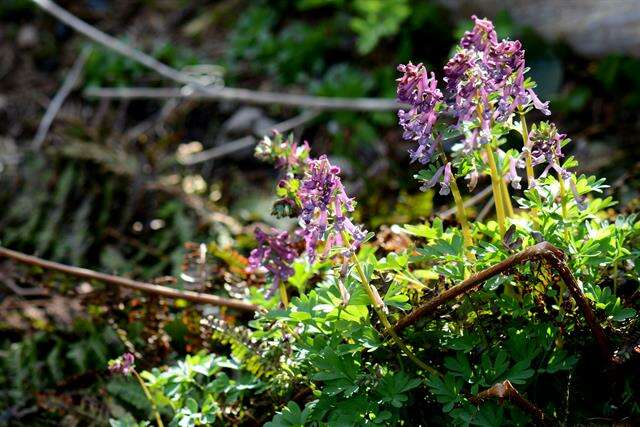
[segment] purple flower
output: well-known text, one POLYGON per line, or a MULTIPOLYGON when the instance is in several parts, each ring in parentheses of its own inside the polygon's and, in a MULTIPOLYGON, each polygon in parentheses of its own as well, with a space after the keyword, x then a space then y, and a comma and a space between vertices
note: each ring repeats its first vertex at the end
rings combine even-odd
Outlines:
POLYGON ((450 184, 452 179, 454 179, 453 176, 451 169, 451 163, 447 162, 444 168, 443 180, 440 182, 441 188, 439 192, 440 195, 448 195, 450 192, 450 184))
MULTIPOLYGON (((475 25, 472 31, 466 33, 460 44, 462 48, 447 64, 444 68, 447 96, 452 114, 457 118, 459 128, 465 123, 477 121, 477 125, 486 136, 494 121, 499 122, 507 121, 518 108, 525 108, 531 105, 545 114, 549 114, 548 103, 541 102, 531 88, 525 88, 525 66, 524 51, 520 42, 504 40, 499 43, 491 21, 474 18, 475 25)), ((465 153, 478 149, 488 138, 478 139, 479 134, 470 129, 465 138, 465 153)))
POLYGON ((474 56, 470 50, 461 50, 454 55, 447 63, 444 67, 444 80, 446 83, 446 90, 449 92, 455 92, 459 91, 459 83, 467 80, 465 77, 468 71, 471 70, 474 65, 475 55, 474 56))
POLYGON ((511 157, 509 160, 509 170, 505 176, 506 180, 511 184, 514 189, 521 189, 521 183, 520 185, 521 178, 517 172, 517 168, 522 166, 522 162, 519 162, 517 158, 511 157))
POLYGON ((126 376, 130 375, 133 371, 135 367, 134 363, 136 359, 132 353, 127 352, 122 355, 116 359, 110 360, 108 363, 108 367, 109 371, 113 374, 121 374, 126 376))
POLYGON ((486 64, 490 79, 497 87, 507 82, 507 80, 517 72, 524 72, 524 67, 525 63, 523 50, 520 41, 514 41, 505 40, 490 46, 486 60, 486 64))
POLYGON ((428 181, 424 182, 420 189, 421 191, 425 191, 430 188, 433 188, 436 184, 440 184, 441 188, 439 192, 440 195, 448 195, 450 192, 450 188, 451 180, 455 179, 452 172, 451 167, 451 163, 448 162, 437 169, 436 169, 432 177, 428 181))
POLYGON ((257 248, 253 249, 249 257, 249 264, 247 271, 251 273, 263 269, 267 270, 273 277, 273 286, 267 291, 267 296, 271 296, 277 289, 280 283, 284 283, 295 272, 291 266, 292 262, 299 256, 299 252, 290 238, 288 232, 272 229, 270 234, 266 233, 259 228, 255 228, 255 235, 259 245, 257 248))
POLYGON ((555 170, 563 179, 569 178, 570 173, 561 167, 560 162, 564 156, 562 152, 562 146, 566 136, 565 134, 560 134, 554 124, 546 122, 542 122, 538 125, 533 125, 529 135, 529 145, 528 149, 530 150, 533 167, 546 162, 546 166, 540 177, 546 176, 551 169, 555 170))
POLYGON ((354 205, 352 199, 348 197, 339 176, 340 168, 331 164, 325 155, 315 160, 310 158, 307 163, 307 172, 302 180, 298 194, 302 207, 302 212, 300 216, 302 227, 297 233, 304 239, 307 254, 312 261, 316 258, 318 244, 326 236, 323 255, 326 255, 333 245, 349 246, 349 250, 353 250, 364 240, 365 234, 361 228, 353 224, 346 214, 354 210, 354 205), (348 236, 349 242, 344 242, 343 235, 348 236))
POLYGON ((528 89, 527 92, 529 96, 534 107, 546 115, 550 115, 551 113, 549 109, 548 110, 549 101, 543 102, 540 100, 532 89, 528 89))
POLYGON ((478 182, 479 175, 478 170, 474 168, 473 170, 466 175, 465 179, 469 181, 467 185, 468 187, 469 191, 473 191, 476 187, 478 182))
POLYGON ((466 32, 460 42, 460 47, 467 49, 474 49, 480 51, 484 51, 492 45, 497 44, 497 36, 492 22, 487 19, 479 19, 475 14, 471 17, 474 22, 474 26, 472 30, 466 32))
POLYGON ((558 175, 559 180, 568 181, 577 206, 582 210, 586 209, 584 202, 584 197, 579 194, 574 181, 573 174, 561 166, 561 161, 564 156, 562 152, 562 146, 567 142, 566 135, 559 133, 554 123, 542 122, 537 125, 533 125, 529 135, 529 148, 533 166, 546 163, 545 168, 539 177, 545 177, 553 169, 558 175))
POLYGON ((410 151, 411 161, 418 161, 423 164, 429 163, 435 150, 434 143, 431 135, 432 129, 438 118, 437 106, 443 97, 442 92, 437 87, 437 80, 433 72, 429 75, 422 63, 414 65, 410 62, 405 65, 399 65, 398 70, 404 74, 398 79, 397 98, 399 102, 411 104, 410 110, 402 110, 398 111, 399 122, 404 131, 402 136, 405 140, 418 142, 418 148, 410 151))

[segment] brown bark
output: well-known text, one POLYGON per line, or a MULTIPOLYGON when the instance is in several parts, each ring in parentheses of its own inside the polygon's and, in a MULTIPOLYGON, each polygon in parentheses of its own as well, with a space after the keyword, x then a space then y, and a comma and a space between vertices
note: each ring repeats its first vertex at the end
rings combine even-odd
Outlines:
POLYGON ((547 416, 544 412, 522 396, 509 380, 505 380, 504 382, 498 383, 470 398, 471 403, 481 403, 488 399, 498 399, 500 403, 505 400, 510 402, 534 417, 538 424, 547 425, 553 424, 553 419, 547 416))
POLYGON ((469 277, 459 284, 450 288, 424 304, 416 308, 406 316, 400 319, 395 326, 396 332, 400 332, 407 327, 414 324, 420 319, 432 313, 445 303, 463 294, 475 291, 477 287, 489 279, 507 271, 513 266, 537 259, 546 260, 562 279, 572 296, 583 313, 585 320, 592 332, 600 348, 603 357, 607 360, 611 360, 608 340, 594 313, 567 264, 564 252, 548 242, 542 242, 513 255, 502 261, 469 277))

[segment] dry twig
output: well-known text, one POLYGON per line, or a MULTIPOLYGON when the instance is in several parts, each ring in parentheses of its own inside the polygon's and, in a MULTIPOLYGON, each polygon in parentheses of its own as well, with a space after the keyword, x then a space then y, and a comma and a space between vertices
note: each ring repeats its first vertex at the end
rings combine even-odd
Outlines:
POLYGON ((537 259, 542 259, 548 262, 561 278, 581 310, 600 348, 603 358, 608 361, 612 360, 608 340, 584 294, 578 285, 573 274, 567 265, 564 252, 547 242, 542 242, 513 255, 502 261, 469 277, 459 284, 452 287, 415 309, 405 317, 401 318, 395 326, 396 332, 400 332, 407 327, 416 323, 419 319, 432 313, 445 303, 461 295, 475 291, 479 285, 491 278, 507 271, 516 265, 537 259))
POLYGON ((38 127, 37 132, 32 142, 32 149, 39 150, 44 142, 51 125, 67 97, 76 85, 82 73, 85 63, 91 52, 91 48, 84 48, 81 52, 66 77, 62 85, 54 97, 49 104, 45 113, 38 127))
POLYGON ((396 110, 401 107, 394 99, 316 97, 312 96, 248 90, 247 89, 207 86, 193 76, 175 69, 99 30, 73 15, 50 0, 32 0, 35 4, 61 21, 92 40, 128 58, 141 64, 163 76, 178 83, 189 86, 185 89, 175 88, 156 89, 152 88, 90 89, 85 92, 86 96, 128 98, 180 98, 184 97, 239 101, 247 103, 288 105, 314 109, 335 109, 365 111, 375 111, 396 110))
POLYGON ((280 105, 320 110, 380 111, 395 111, 406 106, 393 99, 371 98, 351 98, 315 96, 251 90, 247 89, 226 87, 209 88, 203 89, 199 88, 165 88, 131 87, 116 88, 90 87, 83 92, 86 97, 106 99, 156 99, 181 98, 216 101, 234 101, 257 105, 280 105))
POLYGON ((544 412, 522 396, 509 380, 505 380, 504 382, 498 383, 470 398, 471 403, 480 403, 489 399, 497 399, 501 402, 507 400, 524 411, 532 415, 537 422, 544 425, 550 424, 554 421, 548 417, 544 412))
POLYGON ((268 129, 261 129, 256 132, 256 137, 250 135, 240 138, 228 143, 209 149, 179 160, 179 162, 185 165, 192 165, 222 157, 249 147, 253 145, 257 142, 257 137, 261 137, 271 131, 286 132, 301 126, 319 115, 318 111, 305 111, 299 115, 279 123, 268 129))
MULTIPOLYGON (((492 190, 491 186, 487 186, 487 187, 477 193, 471 197, 464 201, 463 206, 466 208, 470 207, 483 200, 492 194, 492 190)), ((444 210, 438 213, 438 216, 446 218, 451 216, 451 215, 455 214, 457 209, 455 207, 444 210)))
POLYGON ((132 289, 169 298, 178 299, 182 299, 202 304, 208 304, 216 306, 223 306, 233 308, 237 310, 251 312, 257 311, 258 307, 250 303, 241 300, 224 298, 218 296, 192 291, 185 291, 163 286, 137 281, 130 279, 98 272, 91 270, 58 263, 25 254, 2 247, 0 247, 0 257, 6 257, 21 263, 37 266, 45 269, 57 271, 67 274, 91 280, 95 280, 114 285, 132 289))

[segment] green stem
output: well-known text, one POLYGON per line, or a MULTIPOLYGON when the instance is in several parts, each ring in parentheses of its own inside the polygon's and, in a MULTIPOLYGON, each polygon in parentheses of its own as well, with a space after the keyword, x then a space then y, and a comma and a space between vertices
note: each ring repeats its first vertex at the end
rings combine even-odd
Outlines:
POLYGON ((457 185, 455 175, 450 184, 452 194, 456 206, 457 218, 461 226, 463 235, 464 243, 465 255, 468 260, 472 262, 476 260, 475 255, 470 250, 473 245, 473 240, 465 210, 464 204, 459 189, 457 185))
MULTIPOLYGON (((525 159, 527 178, 528 184, 528 188, 531 189, 535 180, 531 150, 529 138, 529 133, 525 115, 521 109, 520 112, 520 118, 522 134, 523 144, 523 151, 525 154, 525 159)), ((538 221, 537 210, 536 208, 531 208, 531 218, 533 223, 534 229, 537 228, 538 221)))
MULTIPOLYGON (((433 374, 440 375, 437 370, 421 361, 408 347, 398 335, 389 321, 383 309, 379 295, 376 299, 376 294, 368 280, 361 264, 356 254, 352 253, 352 258, 363 286, 371 301, 375 311, 387 333, 391 336, 393 340, 407 356, 411 360, 419 367, 433 374)), ((343 230, 342 235, 344 242, 348 244, 349 240, 349 237, 343 230)))
POLYGON ((506 231, 505 224, 505 215, 503 203, 503 200, 497 168, 491 144, 487 144, 485 149, 490 169, 492 190, 495 204, 498 224, 501 236, 504 236, 506 231))
POLYGON ((558 174, 558 178, 560 191, 560 195, 562 210, 562 216, 565 221, 568 219, 568 213, 566 197, 566 191, 564 181, 564 180, 559 172, 558 174))
POLYGON ((352 254, 352 258, 356 266, 356 269, 360 277, 364 287, 372 302, 372 304, 381 322, 387 333, 391 336, 393 340, 407 356, 411 360, 419 367, 434 374, 439 375, 439 372, 434 368, 421 361, 408 347, 400 337, 399 337, 390 323, 383 309, 376 300, 374 293, 367 279, 363 269, 358 259, 356 254, 352 254))
POLYGON ((529 133, 525 115, 521 110, 520 113, 520 118, 522 131, 523 145, 523 150, 525 154, 526 170, 528 182, 528 187, 531 188, 533 184, 535 178, 534 173, 532 162, 531 151, 529 141, 529 133))
POLYGON ((514 210, 512 205, 508 188, 506 183, 504 179, 500 175, 501 191, 503 198, 503 203, 505 208, 505 212, 508 217, 514 217, 514 210))
POLYGON ((154 400, 153 400, 151 395, 143 380, 135 369, 133 369, 133 373, 140 385, 146 397, 150 403, 152 407, 153 412, 155 416, 157 425, 159 427, 164 427, 163 423, 156 405, 154 400))
POLYGON ((279 281, 279 286, 281 301, 285 309, 288 307, 288 298, 287 294, 286 287, 282 281, 279 281))
MULTIPOLYGON (((456 217, 461 226, 463 235, 465 257, 473 263, 476 259, 474 254, 468 249, 473 247, 473 239, 461 194, 457 185, 455 174, 450 183, 450 187, 452 195, 453 196, 456 208, 456 217)), ((442 145, 440 142, 440 150, 445 162, 449 161, 442 145)))
POLYGON ((562 210, 562 216, 564 224, 563 223, 564 229, 564 236, 567 243, 572 242, 572 239, 568 228, 567 227, 567 222, 569 217, 568 212, 566 196, 566 192, 564 180, 558 172, 558 178, 560 191, 560 195, 562 210))

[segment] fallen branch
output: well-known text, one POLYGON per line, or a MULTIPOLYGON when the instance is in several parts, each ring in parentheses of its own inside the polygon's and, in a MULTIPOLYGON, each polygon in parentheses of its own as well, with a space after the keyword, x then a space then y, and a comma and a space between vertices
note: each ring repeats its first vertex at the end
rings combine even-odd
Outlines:
POLYGON ((208 88, 165 88, 131 87, 116 88, 104 87, 89 87, 84 92, 84 96, 91 98, 112 99, 161 99, 180 98, 215 101, 233 101, 256 105, 280 105, 320 110, 380 111, 395 111, 405 106, 393 99, 371 98, 352 98, 315 96, 264 91, 258 91, 246 89, 226 87, 208 88))
POLYGON ((302 125, 318 116, 320 112, 314 111, 306 111, 298 115, 279 123, 267 129, 261 129, 256 132, 256 137, 249 135, 224 144, 198 153, 178 160, 181 163, 185 165, 192 165, 222 157, 249 147, 257 143, 257 137, 261 137, 271 131, 286 132, 302 125))
POLYGON ((505 400, 510 402, 531 415, 536 419, 538 423, 543 425, 554 424, 553 419, 547 416, 544 412, 522 396, 509 380, 505 380, 504 382, 498 383, 470 398, 471 403, 481 403, 486 400, 491 399, 497 399, 501 402, 505 400))
POLYGON ((91 52, 90 47, 82 50, 65 79, 62 85, 54 97, 49 104, 45 113, 38 127, 37 132, 32 142, 32 148, 36 150, 40 149, 53 122, 64 102, 76 85, 82 73, 85 63, 91 52))
POLYGON ((537 259, 545 259, 559 275, 583 313, 586 322, 590 328, 600 348, 603 357, 607 360, 611 360, 611 355, 607 338, 595 315, 566 263, 564 252, 548 242, 542 242, 513 255, 498 263, 469 277, 459 284, 452 287, 415 309, 405 317, 399 320, 395 327, 396 332, 400 332, 407 327, 416 323, 419 319, 432 313, 445 303, 463 294, 475 291, 479 285, 491 278, 507 271, 516 265, 537 259))
POLYGON ((50 0, 32 0, 35 4, 61 21, 95 42, 149 68, 164 77, 189 87, 184 89, 176 88, 154 89, 155 88, 89 89, 85 92, 86 96, 100 97, 135 98, 202 98, 220 100, 232 100, 255 104, 273 104, 293 106, 322 110, 332 109, 366 111, 381 111, 396 110, 401 107, 394 99, 316 97, 312 96, 248 90, 247 89, 207 86, 195 77, 173 68, 105 33, 76 17, 50 0))
POLYGON ((67 274, 86 279, 100 281, 109 284, 119 286, 174 299, 182 299, 197 303, 228 307, 243 311, 253 312, 258 310, 258 307, 252 304, 241 300, 224 298, 213 295, 191 291, 185 291, 172 288, 133 280, 117 276, 102 273, 87 269, 75 267, 46 260, 33 256, 28 255, 2 247, 0 247, 0 257, 6 257, 21 263, 37 266, 45 269, 57 271, 67 274))

